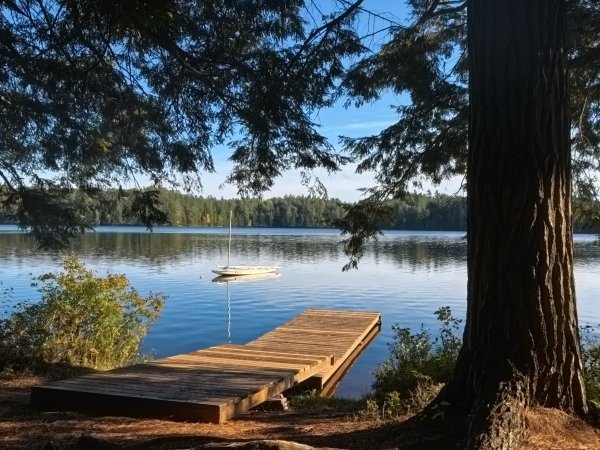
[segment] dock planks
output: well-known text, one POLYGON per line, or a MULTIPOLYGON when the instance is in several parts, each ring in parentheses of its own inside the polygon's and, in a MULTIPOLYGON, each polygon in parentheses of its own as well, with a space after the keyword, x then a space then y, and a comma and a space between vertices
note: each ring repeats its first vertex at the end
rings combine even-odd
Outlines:
POLYGON ((336 385, 340 378, 380 331, 381 314, 371 312, 308 309, 302 314, 251 342, 245 345, 249 348, 258 348, 272 351, 277 348, 287 348, 296 351, 319 352, 333 355, 333 362, 332 366, 322 371, 318 371, 309 381, 309 385, 318 389, 326 389, 324 395, 332 394, 332 387, 336 385))
POLYGON ((146 363, 54 382, 32 388, 31 402, 33 406, 47 410, 77 410, 119 415, 170 418, 178 420, 192 420, 221 423, 306 380, 323 388, 330 379, 337 379, 379 331, 381 317, 378 313, 332 310, 310 309, 246 345, 225 344, 146 363))

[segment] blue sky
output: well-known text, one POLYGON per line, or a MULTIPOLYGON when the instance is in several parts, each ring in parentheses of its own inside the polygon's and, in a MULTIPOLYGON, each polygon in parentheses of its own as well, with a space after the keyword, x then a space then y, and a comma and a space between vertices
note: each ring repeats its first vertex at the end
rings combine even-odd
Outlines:
MULTIPOLYGON (((338 141, 340 135, 355 137, 363 136, 375 133, 395 122, 395 115, 389 106, 394 97, 390 93, 385 99, 372 105, 367 105, 360 108, 345 109, 342 105, 327 110, 323 110, 315 117, 315 121, 321 124, 320 130, 330 141, 335 147, 339 148, 338 141)), ((345 167, 342 171, 329 175, 324 171, 314 171, 327 188, 329 196, 347 201, 355 201, 359 199, 360 195, 358 188, 372 185, 372 174, 363 174, 359 175, 355 173, 355 165, 345 167)), ((213 153, 215 164, 216 173, 202 175, 202 181, 204 188, 203 194, 217 197, 232 198, 236 196, 236 188, 230 185, 222 186, 225 178, 231 169, 231 164, 227 159, 231 151, 226 147, 215 148, 213 153)), ((298 195, 307 193, 307 188, 301 185, 300 171, 288 171, 278 178, 273 189, 265 194, 265 197, 276 197, 288 194, 298 195)))
MULTIPOLYGON (((379 101, 364 105, 359 108, 351 107, 347 109, 343 107, 343 101, 331 109, 322 110, 313 118, 321 127, 321 132, 337 147, 339 135, 354 137, 376 134, 384 128, 394 123, 397 117, 393 107, 407 102, 409 98, 386 93, 379 101)), ((340 172, 329 175, 323 171, 314 172, 327 187, 329 196, 351 202, 359 200, 361 195, 358 188, 373 186, 372 174, 356 174, 354 165, 346 167, 340 172)), ((237 194, 234 186, 224 185, 224 181, 232 166, 227 160, 231 152, 226 146, 213 150, 216 173, 202 175, 203 190, 202 195, 211 195, 216 197, 235 198, 237 194)), ((296 195, 307 194, 307 188, 301 185, 300 172, 285 172, 276 182, 272 190, 264 194, 266 198, 289 194, 296 195)), ((390 14, 406 22, 407 18, 406 9, 403 1, 383 0, 365 0, 364 8, 380 13, 390 14)), ((451 194, 457 191, 460 181, 453 180, 446 184, 435 188, 425 182, 423 188, 451 194)), ((367 31, 373 29, 374 25, 372 19, 364 22, 364 26, 367 31)), ((373 38, 372 45, 377 46, 377 38, 373 38)))

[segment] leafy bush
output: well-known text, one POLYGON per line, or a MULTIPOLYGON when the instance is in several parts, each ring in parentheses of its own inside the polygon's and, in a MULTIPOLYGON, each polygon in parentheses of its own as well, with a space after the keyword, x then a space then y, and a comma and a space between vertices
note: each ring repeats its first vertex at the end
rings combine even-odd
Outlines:
POLYGON ((146 299, 139 295, 123 274, 109 274, 104 278, 96 275, 73 257, 67 257, 62 262, 63 272, 46 274, 39 277, 41 301, 35 304, 24 304, 17 307, 10 317, 0 322, 0 368, 8 366, 28 368, 44 363, 65 363, 71 365, 79 365, 100 369, 108 369, 128 364, 140 358, 140 344, 150 325, 158 318, 164 304, 165 296, 151 293, 146 299))
MULTIPOLYGON (((392 328, 394 332, 394 341, 390 346, 390 355, 375 371, 374 391, 373 398, 368 401, 365 413, 368 417, 391 418, 413 411, 421 410, 435 397, 443 385, 451 377, 462 342, 455 332, 460 328, 461 320, 454 318, 449 307, 444 307, 434 312, 442 325, 439 330, 439 335, 433 338, 429 330, 422 328, 414 334, 409 328, 401 327, 396 324, 392 328)), ((586 326, 581 328, 582 356, 588 401, 594 402, 600 409, 600 330, 596 327, 586 326)))
POLYGON ((373 384, 374 394, 374 400, 378 405, 384 416, 393 417, 424 407, 436 395, 443 384, 451 377, 462 341, 456 334, 460 327, 461 320, 452 316, 450 307, 443 307, 434 312, 441 325, 438 336, 433 337, 428 329, 421 327, 420 331, 414 333, 408 328, 397 325, 392 326, 394 333, 394 340, 390 347, 390 354, 386 360, 378 366, 375 372, 375 380, 373 384))
POLYGON ((598 329, 590 326, 581 327, 582 355, 585 376, 584 378, 588 400, 594 402, 600 408, 600 340, 598 334, 598 329))
POLYGON ((419 332, 414 333, 408 328, 397 325, 392 326, 394 333, 394 341, 390 346, 390 356, 375 370, 375 380, 373 386, 375 394, 385 394, 396 390, 404 398, 423 381, 428 380, 438 383, 445 383, 452 374, 455 362, 462 343, 461 339, 455 333, 460 327, 461 320, 453 317, 449 307, 443 307, 434 312, 438 319, 442 324, 438 336, 432 337, 430 331, 422 327, 419 332))

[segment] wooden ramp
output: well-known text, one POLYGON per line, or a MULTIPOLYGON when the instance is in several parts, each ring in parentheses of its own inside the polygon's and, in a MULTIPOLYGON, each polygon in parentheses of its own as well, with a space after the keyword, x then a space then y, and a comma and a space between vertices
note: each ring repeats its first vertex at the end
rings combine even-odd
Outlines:
POLYGON ((362 350, 369 337, 377 333, 380 326, 380 313, 373 313, 311 309, 247 345, 226 344, 137 365, 50 383, 32 388, 31 401, 34 407, 47 410, 77 410, 119 415, 169 418, 179 420, 195 420, 220 423, 263 402, 269 398, 307 380, 321 384, 338 372, 351 357, 362 350))

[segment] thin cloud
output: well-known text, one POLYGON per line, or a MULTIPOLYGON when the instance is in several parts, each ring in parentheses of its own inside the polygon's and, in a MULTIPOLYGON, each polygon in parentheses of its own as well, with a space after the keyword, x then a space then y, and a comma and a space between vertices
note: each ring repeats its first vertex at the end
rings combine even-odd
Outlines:
POLYGON ((341 126, 342 129, 354 130, 373 129, 373 128, 377 129, 381 129, 386 128, 395 123, 394 121, 387 120, 381 121, 359 122, 346 124, 341 126))

